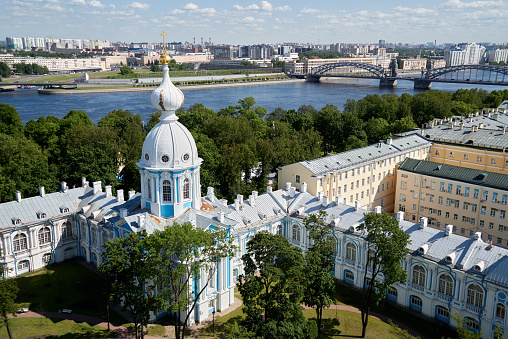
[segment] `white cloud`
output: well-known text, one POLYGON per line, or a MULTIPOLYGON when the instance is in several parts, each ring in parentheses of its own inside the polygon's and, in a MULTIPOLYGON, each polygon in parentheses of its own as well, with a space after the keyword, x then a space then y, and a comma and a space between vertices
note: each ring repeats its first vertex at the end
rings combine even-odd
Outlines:
POLYGON ((71 5, 84 5, 82 6, 86 5, 86 1, 84 0, 72 0, 68 3, 71 5))
POLYGON ((92 0, 88 2, 88 5, 93 6, 91 7, 103 8, 104 6, 100 1, 96 0, 92 0))
POLYGON ((248 17, 246 17, 241 20, 242 22, 247 23, 254 23, 255 21, 254 17, 250 16, 248 17))
POLYGON ((62 12, 63 10, 64 12, 64 8, 60 6, 55 4, 48 3, 43 6, 43 7, 50 10, 62 12))
POLYGON ((273 9, 273 8, 272 4, 266 1, 261 1, 261 9, 265 11, 272 11, 273 9))
POLYGON ((449 1, 441 5, 441 7, 448 8, 456 9, 469 8, 477 8, 496 7, 500 7, 504 6, 504 2, 502 1, 481 1, 463 2, 459 0, 449 0, 449 1))
POLYGON ((300 12, 300 13, 307 14, 316 14, 320 12, 319 10, 310 8, 309 9, 304 7, 300 12))
POLYGON ((128 8, 141 9, 148 9, 150 6, 151 5, 146 3, 132 2, 131 4, 127 5, 128 8))
POLYGON ((422 8, 418 8, 414 9, 405 7, 398 6, 394 8, 395 11, 405 13, 403 14, 422 15, 432 15, 436 14, 436 11, 434 10, 422 8))
POLYGON ((274 10, 277 11, 290 11, 293 9, 287 5, 285 5, 283 6, 275 7, 274 10))
POLYGON ((189 10, 194 10, 198 9, 198 6, 196 4, 192 3, 189 3, 185 5, 184 8, 184 9, 189 10))
POLYGON ((171 11, 168 13, 175 15, 177 15, 185 13, 185 11, 179 9, 175 9, 171 11))

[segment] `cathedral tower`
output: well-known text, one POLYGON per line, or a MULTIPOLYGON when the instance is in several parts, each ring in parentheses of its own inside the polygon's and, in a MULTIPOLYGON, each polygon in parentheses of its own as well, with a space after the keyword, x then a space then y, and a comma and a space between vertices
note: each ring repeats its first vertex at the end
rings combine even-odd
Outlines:
POLYGON ((200 209, 201 205, 200 166, 203 160, 198 157, 195 141, 187 128, 179 122, 175 112, 184 102, 183 93, 170 81, 168 65, 170 59, 164 47, 160 62, 163 67, 163 79, 161 84, 151 95, 151 103, 156 109, 161 111, 160 121, 148 134, 143 145, 141 158, 137 164, 140 168, 141 180, 141 207, 146 208, 154 215, 166 218, 179 217, 188 207, 200 209))

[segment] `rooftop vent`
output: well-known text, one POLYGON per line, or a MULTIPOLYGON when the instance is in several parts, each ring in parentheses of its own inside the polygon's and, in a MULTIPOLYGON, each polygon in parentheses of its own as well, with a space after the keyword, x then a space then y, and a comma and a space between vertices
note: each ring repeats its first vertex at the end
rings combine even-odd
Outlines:
POLYGON ((118 189, 117 192, 117 201, 120 202, 124 202, 124 190, 122 189, 118 189))
POLYGON ((301 191, 302 193, 306 193, 307 191, 307 185, 305 182, 301 184, 301 191))
POLYGON ((44 197, 45 195, 45 187, 43 186, 39 186, 39 192, 41 197, 44 197))
POLYGON ((428 218, 424 217, 421 217, 420 220, 419 225, 420 223, 420 229, 423 229, 427 227, 428 223, 428 218))
POLYGON ((129 200, 134 197, 135 193, 135 192, 136 191, 132 190, 128 192, 128 198, 129 200))
POLYGON ((381 212, 381 208, 382 210, 381 206, 375 206, 375 207, 374 209, 376 214, 380 214, 381 212))
POLYGON ((120 217, 122 218, 126 218, 128 213, 128 210, 126 208, 122 208, 118 211, 120 212, 120 217))
POLYGON ((424 244, 418 248, 418 253, 424 255, 428 252, 429 246, 428 244, 424 244))
POLYGON ((446 236, 450 236, 453 232, 453 225, 446 225, 445 228, 445 234, 446 236))

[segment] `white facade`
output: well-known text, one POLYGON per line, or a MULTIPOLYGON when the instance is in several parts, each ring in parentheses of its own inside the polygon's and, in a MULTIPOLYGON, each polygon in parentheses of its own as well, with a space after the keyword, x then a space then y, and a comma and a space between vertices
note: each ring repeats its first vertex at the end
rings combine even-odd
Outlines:
POLYGON ((32 64, 34 63, 42 67, 46 66, 50 72, 67 71, 95 70, 105 69, 105 63, 99 58, 85 58, 67 59, 59 58, 27 57, 14 57, 12 62, 15 64, 17 63, 32 64))
POLYGON ((507 62, 508 58, 508 49, 497 49, 495 50, 488 50, 487 53, 487 61, 490 62, 497 62, 495 63, 503 62, 507 62))
POLYGON ((446 66, 471 65, 475 65, 484 62, 485 56, 486 48, 480 45, 474 43, 469 44, 462 44, 458 46, 453 50, 445 51, 446 66))

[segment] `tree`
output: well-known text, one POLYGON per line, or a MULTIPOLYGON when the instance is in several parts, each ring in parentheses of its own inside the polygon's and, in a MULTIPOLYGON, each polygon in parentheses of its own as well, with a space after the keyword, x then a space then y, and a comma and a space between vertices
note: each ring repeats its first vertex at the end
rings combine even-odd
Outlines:
POLYGON ((153 64, 152 64, 150 68, 150 71, 153 72, 161 72, 162 70, 162 69, 159 65, 153 64))
POLYGON ((362 333, 362 337, 365 338, 368 323, 370 306, 372 302, 378 303, 385 297, 387 289, 394 283, 399 282, 403 283, 406 279, 407 274, 401 264, 408 254, 409 234, 405 233, 399 226, 398 221, 387 213, 367 213, 364 222, 358 228, 366 234, 367 262, 365 271, 362 291, 363 297, 361 304, 362 333))
POLYGON ((22 120, 19 115, 15 108, 8 104, 0 103, 0 133, 9 134, 15 134, 23 131, 23 127, 22 120))
POLYGON ((120 74, 123 75, 127 75, 125 76, 129 75, 133 74, 133 73, 132 69, 128 66, 126 65, 127 66, 122 66, 120 69, 120 74))
POLYGON ((10 77, 12 71, 11 70, 9 66, 4 62, 0 62, 0 77, 2 77, 6 78, 10 77))
POLYGON ((9 336, 9 338, 13 338, 9 327, 8 318, 9 313, 16 317, 17 306, 16 308, 15 300, 19 291, 17 283, 14 279, 5 277, 5 270, 4 266, 0 266, 0 326, 1 328, 5 323, 9 336))
POLYGON ((336 241, 332 234, 332 230, 326 223, 327 213, 319 209, 318 212, 305 217, 303 221, 306 228, 309 233, 309 238, 313 244, 311 248, 306 252, 305 259, 305 273, 306 287, 303 300, 306 306, 316 308, 317 329, 321 329, 323 309, 330 306, 335 296, 335 279, 331 272, 333 271, 336 249, 336 241))
POLYGON ((301 249, 293 246, 284 237, 266 232, 259 232, 247 244, 247 253, 242 256, 245 274, 239 277, 239 290, 243 298, 244 306, 243 310, 246 314, 245 322, 248 329, 254 332, 257 336, 265 338, 313 338, 317 336, 317 328, 314 322, 307 322, 303 316, 301 304, 304 288, 302 279, 303 275, 303 255, 301 249))
POLYGON ((194 311, 195 305, 207 287, 210 281, 214 277, 217 270, 217 265, 224 259, 232 255, 234 248, 232 244, 232 238, 228 236, 226 230, 218 229, 210 231, 198 228, 187 222, 183 224, 174 223, 173 225, 167 226, 161 231, 156 230, 154 234, 148 238, 149 244, 147 248, 150 255, 150 262, 154 262, 157 269, 153 282, 158 286, 158 295, 165 300, 164 307, 175 316, 175 335, 177 339, 184 338, 187 325, 190 316, 194 311), (203 274, 205 278, 205 284, 194 283, 202 279, 203 274))
POLYGON ((133 319, 136 334, 136 338, 144 338, 143 329, 148 323, 150 315, 150 311, 160 309, 161 303, 161 299, 155 294, 152 278, 156 270, 149 258, 149 252, 146 250, 147 246, 147 232, 143 230, 139 232, 129 234, 124 238, 116 238, 112 241, 105 243, 102 255, 103 262, 98 269, 106 275, 107 293, 109 298, 114 304, 121 305, 123 311, 128 312, 133 319))

